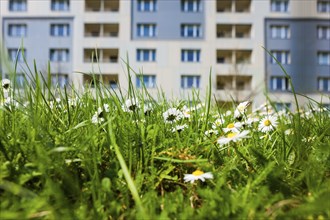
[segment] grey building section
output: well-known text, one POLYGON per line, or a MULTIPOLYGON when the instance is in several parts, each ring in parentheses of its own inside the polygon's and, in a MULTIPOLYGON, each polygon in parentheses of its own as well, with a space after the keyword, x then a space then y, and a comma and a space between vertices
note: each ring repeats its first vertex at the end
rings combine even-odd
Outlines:
MULTIPOLYGON (((132 29, 132 40, 143 39, 151 39, 149 38, 139 37, 137 33, 137 24, 156 24, 157 30, 157 35, 152 39, 167 40, 174 40, 183 39, 181 36, 181 24, 200 24, 202 33, 201 37, 196 38, 192 38, 192 40, 199 40, 204 38, 205 34, 205 14, 204 1, 200 0, 199 3, 200 10, 197 12, 185 12, 181 10, 181 5, 184 0, 156 0, 156 10, 153 12, 144 12, 138 10, 138 0, 132 0, 132 23, 131 21, 132 29)), ((188 40, 185 37, 184 40, 188 40)))
MULTIPOLYGON (((330 51, 330 43, 328 39, 318 39, 317 31, 317 27, 321 25, 324 26, 329 26, 330 24, 329 20, 323 19, 265 19, 265 46, 268 51, 276 50, 279 51, 289 51, 291 60, 290 64, 283 64, 283 67, 292 78, 292 82, 296 92, 301 93, 318 93, 318 77, 330 77, 330 69, 329 65, 320 65, 318 62, 318 51, 330 51), (290 27, 290 39, 273 39, 271 33, 271 25, 286 25, 290 27)), ((285 76, 285 75, 279 66, 271 63, 271 57, 265 51, 266 55, 265 64, 266 70, 265 69, 267 84, 271 93, 271 77, 276 76, 285 76)))
MULTIPOLYGON (((3 17, 3 24, 2 36, 7 49, 14 48, 23 48, 27 51, 26 57, 27 63, 32 71, 35 60, 39 72, 47 75, 47 68, 50 57, 50 49, 69 49, 69 54, 68 61, 64 62, 50 62, 51 68, 51 73, 62 74, 68 74, 69 78, 72 71, 73 42, 72 38, 73 30, 73 17, 63 17, 59 18, 43 17, 34 17, 36 18, 26 17, 15 18, 9 17, 3 17), (69 24, 69 36, 51 36, 51 24, 69 24), (25 24, 27 28, 26 35, 25 37, 17 37, 9 35, 9 24, 25 24)), ((18 62, 18 66, 17 73, 23 73, 27 74, 28 70, 24 62, 18 62)), ((7 74, 11 71, 7 69, 2 71, 7 74)))

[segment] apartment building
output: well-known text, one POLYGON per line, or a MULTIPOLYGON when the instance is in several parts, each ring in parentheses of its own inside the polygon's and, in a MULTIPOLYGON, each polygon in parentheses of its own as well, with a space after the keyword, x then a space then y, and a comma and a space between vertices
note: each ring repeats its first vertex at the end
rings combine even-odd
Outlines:
POLYGON ((2 29, 1 43, 4 44, 6 55, 1 54, 2 60, 2 69, 3 77, 8 77, 14 73, 16 67, 16 81, 18 87, 23 87, 24 83, 30 82, 31 72, 34 72, 34 62, 36 65, 37 71, 42 73, 46 78, 49 66, 51 70, 51 82, 63 88, 63 87, 69 83, 73 70, 72 59, 73 61, 73 35, 74 15, 69 13, 70 5, 69 1, 61 1, 53 0, 49 2, 43 1, 13 0, 8 1, 1 1, 1 31, 2 29), (28 62, 28 66, 24 64, 28 62))
POLYGON ((265 45, 268 50, 284 68, 290 76, 292 80, 292 89, 288 80, 276 61, 267 53, 265 59, 266 86, 270 94, 270 98, 276 102, 279 107, 292 107, 294 100, 292 94, 293 88, 298 95, 298 102, 303 105, 310 102, 310 100, 298 94, 306 95, 319 102, 324 103, 325 106, 329 106, 330 66, 330 1, 323 0, 311 1, 307 1, 302 4, 298 1, 278 0, 271 3, 271 14, 265 18, 264 22, 265 26, 265 45))
MULTIPOLYGON (((266 0, 262 1, 250 0, 172 0, 83 0, 79 1, 67 0, 46 0, 42 1, 24 0, 6 0, 0 2, 1 40, 11 61, 18 59, 17 84, 24 84, 24 74, 28 74, 23 57, 31 67, 35 59, 40 72, 46 75, 49 63, 53 84, 62 87, 69 84, 74 84, 76 88, 83 90, 86 85, 93 87, 96 83, 89 74, 93 73, 109 87, 115 90, 120 86, 125 91, 128 87, 127 62, 131 68, 132 79, 136 89, 142 88, 142 81, 152 95, 157 95, 157 88, 161 88, 168 98, 190 98, 193 91, 199 91, 203 99, 209 84, 209 74, 211 73, 213 96, 222 104, 243 101, 249 99, 253 101, 253 108, 265 102, 264 91, 268 91, 271 99, 280 107, 287 106, 293 108, 293 97, 287 80, 279 67, 263 48, 264 47, 279 60, 290 75, 297 92, 308 95, 319 101, 330 103, 329 97, 330 79, 329 24, 330 0, 307 0, 303 1, 283 0, 266 0)), ((13 70, 2 61, 2 73, 4 77, 13 70)), ((302 104, 309 100, 299 98, 302 104)))

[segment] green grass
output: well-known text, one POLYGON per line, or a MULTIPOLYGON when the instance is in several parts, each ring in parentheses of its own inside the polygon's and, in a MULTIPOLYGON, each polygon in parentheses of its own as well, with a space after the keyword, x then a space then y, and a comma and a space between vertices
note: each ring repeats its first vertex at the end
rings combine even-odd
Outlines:
POLYGON ((84 93, 78 93, 73 87, 62 90, 51 88, 49 83, 37 74, 34 74, 32 86, 27 85, 22 93, 18 93, 18 89, 14 87, 11 97, 12 102, 6 103, 1 89, 0 126, 0 219, 265 219, 330 219, 330 116, 329 111, 321 108, 316 110, 308 109, 300 113, 287 111, 267 113, 264 109, 254 112, 248 111, 238 118, 234 117, 234 107, 229 115, 220 107, 213 104, 212 91, 208 90, 206 101, 201 101, 197 94, 189 100, 169 101, 160 93, 156 100, 149 96, 145 89, 135 90, 131 84, 126 97, 120 92, 115 93, 99 83, 94 94, 88 90, 84 93), (250 131, 247 138, 220 146, 216 141, 227 134, 222 130, 230 123, 244 123, 253 118, 257 119, 251 125, 245 124, 239 129, 250 131), (192 183, 184 182, 184 175, 193 173, 197 169, 212 173, 214 178, 192 183), (264 133, 259 130, 258 125, 267 114, 277 118, 278 125, 271 131, 264 133), (172 107, 190 114, 173 123, 165 122, 163 114, 172 107), (127 99, 139 101, 136 107, 132 107, 133 111, 123 107, 127 99), (104 119, 99 123, 93 123, 91 119, 100 106, 99 120, 104 119), (182 131, 171 131, 176 125, 187 125, 182 131), (211 129, 219 134, 208 135, 204 133, 211 129), (217 119, 222 119, 222 123, 212 127, 217 119))

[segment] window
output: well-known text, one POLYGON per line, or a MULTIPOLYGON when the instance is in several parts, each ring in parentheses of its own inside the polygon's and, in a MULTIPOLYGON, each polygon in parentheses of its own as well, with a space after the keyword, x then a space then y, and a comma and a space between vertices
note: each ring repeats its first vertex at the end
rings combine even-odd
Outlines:
POLYGON ((330 65, 330 52, 318 52, 318 64, 323 65, 330 65))
POLYGON ((68 36, 70 35, 70 31, 69 24, 51 24, 51 28, 50 32, 51 36, 68 36))
POLYGON ((201 29, 199 24, 182 24, 181 27, 181 36, 184 37, 201 37, 201 29))
POLYGON ((137 27, 137 32, 139 33, 137 33, 139 37, 155 37, 156 35, 156 24, 138 24, 137 27))
POLYGON ((138 11, 145 12, 152 12, 156 11, 157 3, 156 5, 157 1, 155 0, 138 0, 138 11))
POLYGON ((16 61, 17 58, 17 62, 22 62, 24 61, 24 57, 26 58, 27 51, 25 50, 27 49, 23 49, 23 52, 21 49, 15 48, 10 48, 12 49, 8 49, 8 54, 10 61, 16 61))
POLYGON ((330 26, 318 26, 317 29, 317 33, 318 39, 330 39, 330 26))
POLYGON ((26 11, 27 9, 27 0, 10 0, 9 3, 9 10, 12 11, 26 11))
POLYGON ((201 0, 181 0, 181 10, 185 12, 199 12, 201 10, 200 1, 201 0))
POLYGON ((64 88, 67 84, 68 86, 68 75, 66 74, 51 74, 51 80, 52 86, 57 87, 64 88))
POLYGON ((156 84, 156 76, 154 75, 140 75, 136 77, 136 87, 138 88, 142 88, 144 83, 146 88, 155 88, 156 84))
POLYGON ((8 31, 8 35, 12 37, 25 37, 27 34, 27 25, 25 24, 9 24, 8 31))
POLYGON ((324 13, 325 12, 330 12, 330 1, 328 0, 318 0, 317 3, 317 11, 320 12, 324 13))
POLYGON ((185 49, 181 51, 181 61, 184 62, 199 62, 200 60, 200 50, 187 50, 185 49))
POLYGON ((181 88, 185 89, 196 88, 200 88, 200 76, 196 75, 185 75, 181 76, 181 88))
POLYGON ((288 12, 288 10, 289 0, 271 0, 271 11, 274 12, 288 12))
POLYGON ((319 91, 330 92, 330 77, 322 77, 318 78, 318 89, 319 91))
POLYGON ((156 60, 156 50, 154 49, 137 49, 137 61, 147 61, 152 62, 156 60))
POLYGON ((271 36, 272 38, 283 39, 289 39, 290 37, 290 31, 289 26, 277 25, 272 25, 271 28, 271 36))
POLYGON ((289 82, 287 78, 285 77, 272 77, 271 80, 271 90, 278 91, 288 91, 289 89, 289 82))
POLYGON ((50 61, 55 62, 65 62, 69 61, 69 49, 50 49, 50 61))
MULTIPOLYGON (((279 63, 284 64, 289 64, 291 63, 291 59, 289 51, 271 51, 272 55, 276 58, 279 63)), ((273 64, 277 64, 276 60, 271 57, 271 63, 273 64)))
POLYGON ((69 5, 69 0, 51 0, 51 10, 54 11, 68 11, 69 9, 70 3, 69 5))

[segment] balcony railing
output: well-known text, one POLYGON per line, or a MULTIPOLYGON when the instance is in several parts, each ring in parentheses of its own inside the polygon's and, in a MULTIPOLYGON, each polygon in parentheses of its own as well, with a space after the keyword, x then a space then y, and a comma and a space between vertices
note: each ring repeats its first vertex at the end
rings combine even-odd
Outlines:
POLYGON ((84 31, 85 37, 118 37, 119 33, 119 24, 113 23, 93 23, 89 23, 84 25, 84 31))

